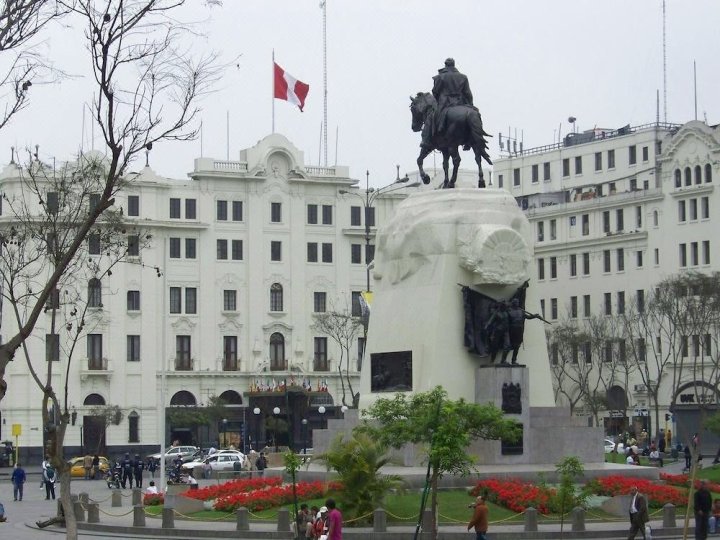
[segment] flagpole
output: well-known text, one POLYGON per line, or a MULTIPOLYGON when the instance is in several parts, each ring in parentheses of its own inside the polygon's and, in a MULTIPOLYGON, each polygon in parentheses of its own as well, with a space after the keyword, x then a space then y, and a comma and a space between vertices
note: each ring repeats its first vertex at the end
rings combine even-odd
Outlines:
POLYGON ((327 154, 327 51, 326 28, 326 23, 327 19, 326 14, 326 0, 322 0, 320 5, 323 11, 323 101, 323 127, 324 125, 323 134, 324 167, 328 167, 327 154))
POLYGON ((229 149, 230 145, 229 141, 230 133, 230 117, 229 110, 227 110, 226 113, 226 160, 229 161, 229 149))
POLYGON ((275 134, 275 89, 274 87, 275 83, 274 76, 275 68, 275 64, 274 47, 272 50, 272 70, 271 74, 272 78, 272 83, 271 87, 272 93, 271 92, 272 100, 272 129, 271 133, 275 134))

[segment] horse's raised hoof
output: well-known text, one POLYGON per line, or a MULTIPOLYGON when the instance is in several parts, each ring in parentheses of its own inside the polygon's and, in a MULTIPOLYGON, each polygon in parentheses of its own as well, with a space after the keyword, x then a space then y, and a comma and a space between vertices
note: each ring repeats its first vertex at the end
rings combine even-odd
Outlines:
POLYGON ((422 173, 421 176, 423 183, 427 185, 428 184, 430 183, 431 179, 429 175, 425 173, 422 173))

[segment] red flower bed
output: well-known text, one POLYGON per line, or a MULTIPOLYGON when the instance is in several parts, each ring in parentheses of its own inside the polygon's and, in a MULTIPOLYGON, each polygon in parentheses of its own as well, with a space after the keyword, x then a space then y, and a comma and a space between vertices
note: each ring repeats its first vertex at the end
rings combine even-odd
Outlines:
POLYGON ((146 494, 143 498, 143 502, 144 506, 156 506, 164 504, 164 494, 146 494))
POLYGON ((686 494, 684 490, 677 487, 655 483, 646 479, 627 476, 616 475, 606 477, 598 478, 587 483, 587 485, 595 495, 600 495, 611 496, 629 494, 632 487, 637 486, 638 490, 644 494, 648 499, 649 506, 658 508, 668 503, 676 505, 685 505, 687 502, 686 494))
MULTIPOLYGON (((689 476, 686 474, 682 474, 676 475, 664 473, 660 473, 660 479, 671 485, 686 487, 689 485, 689 476)), ((706 481, 706 486, 710 491, 720 493, 720 484, 708 481, 706 481)), ((700 480, 696 479, 695 482, 695 489, 699 488, 700 484, 700 480)))
MULTIPOLYGON (((293 484, 288 484, 280 486, 276 485, 249 492, 238 492, 218 498, 214 505, 215 510, 226 512, 234 512, 240 507, 245 507, 252 511, 259 511, 289 503, 293 500, 293 484)), ((326 494, 323 482, 300 482, 296 484, 296 492, 299 500, 318 498, 326 494)))
POLYGON ((184 496, 200 500, 213 500, 235 494, 261 490, 273 486, 278 486, 282 484, 282 479, 279 477, 260 477, 256 478, 232 480, 224 483, 186 492, 184 496))
POLYGON ((476 496, 482 493, 487 493, 487 499, 495 503, 505 507, 515 512, 522 512, 529 507, 533 507, 542 514, 549 514, 549 502, 555 490, 512 479, 505 480, 489 479, 479 481, 471 491, 471 495, 476 496))

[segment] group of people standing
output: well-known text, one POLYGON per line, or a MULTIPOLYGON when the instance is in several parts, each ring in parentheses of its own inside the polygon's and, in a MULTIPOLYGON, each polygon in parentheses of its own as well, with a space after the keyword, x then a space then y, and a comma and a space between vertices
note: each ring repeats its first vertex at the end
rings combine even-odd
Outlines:
POLYGON ((342 540, 342 514, 337 508, 334 499, 328 498, 324 506, 321 507, 313 506, 309 508, 307 504, 302 503, 296 517, 296 522, 299 534, 304 536, 306 539, 329 540, 342 540))

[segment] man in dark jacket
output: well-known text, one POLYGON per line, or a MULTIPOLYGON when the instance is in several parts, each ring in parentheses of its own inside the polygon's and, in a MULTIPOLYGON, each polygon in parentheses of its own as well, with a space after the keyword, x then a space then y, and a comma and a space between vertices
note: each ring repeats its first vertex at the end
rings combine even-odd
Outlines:
POLYGON ((145 465, 139 454, 135 454, 133 462, 133 473, 136 487, 141 488, 142 486, 142 478, 143 472, 145 465))
POLYGON ((132 460, 127 452, 124 457, 120 462, 122 473, 121 484, 124 490, 129 479, 129 486, 131 489, 133 484, 132 469, 132 460))
POLYGON ((695 540, 706 540, 708 533, 709 518, 712 508, 712 497, 708 489, 706 480, 701 480, 699 489, 695 492, 694 497, 695 532, 695 540))
POLYGON ((485 540, 488 527, 488 509, 485 503, 483 496, 478 496, 474 504, 469 505, 470 508, 474 508, 474 512, 472 518, 466 527, 469 532, 472 527, 475 527, 476 536, 476 540, 485 540))
POLYGON ((631 527, 629 533, 628 540, 633 540, 638 533, 642 533, 642 538, 646 540, 645 526, 649 519, 646 497, 638 492, 637 486, 632 486, 630 494, 631 498, 630 502, 629 513, 631 527))
POLYGON ((434 84, 433 85, 432 93, 438 103, 438 114, 436 126, 437 133, 441 133, 445 130, 447 110, 451 106, 462 105, 473 107, 473 97, 470 88, 468 78, 455 68, 455 62, 453 58, 449 58, 445 60, 445 67, 440 69, 437 75, 433 77, 434 84))

